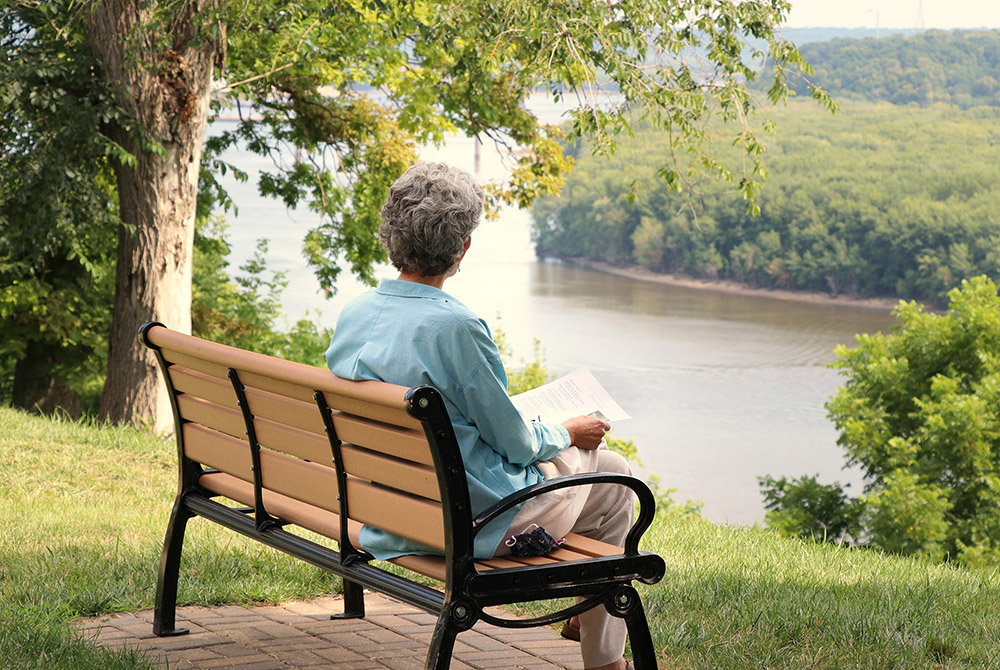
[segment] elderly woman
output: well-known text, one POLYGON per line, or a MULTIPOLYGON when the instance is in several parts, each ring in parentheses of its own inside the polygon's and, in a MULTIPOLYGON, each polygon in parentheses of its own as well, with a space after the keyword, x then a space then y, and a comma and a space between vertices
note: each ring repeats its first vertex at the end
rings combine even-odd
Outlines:
MULTIPOLYGON (((601 447, 608 424, 594 417, 579 416, 557 425, 525 421, 508 398, 501 358, 486 323, 442 289, 445 281, 458 272, 483 211, 483 190, 469 174, 441 163, 424 163, 411 167, 391 188, 383 210, 379 237, 400 276, 381 281, 377 288, 354 300, 342 310, 326 357, 331 371, 342 378, 379 380, 409 386, 428 384, 442 394, 463 456, 474 514, 513 493, 548 478, 585 472, 630 473, 626 459, 601 447)), ((568 488, 542 495, 485 528, 476 538, 475 555, 483 559, 508 552, 505 540, 537 523, 557 538, 573 532, 621 546, 632 521, 633 497, 626 487, 602 486, 568 488)), ((597 607, 568 622, 563 632, 569 637, 578 630, 585 667, 589 670, 623 670, 629 667, 622 657, 626 634, 625 622, 597 607)), ((380 560, 427 549, 374 528, 362 529, 361 545, 380 560)))

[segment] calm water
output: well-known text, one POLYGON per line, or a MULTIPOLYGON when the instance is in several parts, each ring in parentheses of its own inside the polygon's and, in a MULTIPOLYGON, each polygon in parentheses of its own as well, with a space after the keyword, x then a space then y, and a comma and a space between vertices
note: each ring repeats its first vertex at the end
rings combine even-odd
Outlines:
MULTIPOLYGON (((888 313, 862 308, 820 306, 667 286, 617 277, 564 264, 536 261, 530 240, 528 214, 507 209, 497 221, 485 221, 473 235, 473 244, 460 272, 444 288, 507 334, 518 358, 531 358, 534 338, 540 338, 550 370, 558 374, 586 365, 634 418, 614 426, 614 436, 635 439, 646 467, 678 490, 677 499, 703 500, 706 517, 739 524, 759 521, 764 516, 756 476, 819 474, 824 481, 861 482, 857 473, 842 470, 843 458, 823 406, 841 382, 826 366, 837 343, 853 344, 855 333, 886 329, 893 321, 888 313)), ((332 326, 343 304, 366 288, 345 277, 335 298, 325 302, 299 252, 303 235, 316 221, 308 212, 287 212, 282 205, 256 197, 254 172, 271 164, 243 154, 228 157, 251 174, 250 184, 229 186, 241 209, 231 227, 233 269, 251 255, 257 237, 270 239, 269 267, 287 272, 290 283, 284 302, 289 319, 298 319, 308 310, 321 323, 332 326)), ((445 148, 424 150, 423 159, 444 161, 473 170, 473 141, 455 138, 445 148)), ((502 161, 490 151, 484 151, 480 178, 491 179, 503 173, 502 161)), ((390 268, 381 268, 379 276, 394 276, 390 268)))

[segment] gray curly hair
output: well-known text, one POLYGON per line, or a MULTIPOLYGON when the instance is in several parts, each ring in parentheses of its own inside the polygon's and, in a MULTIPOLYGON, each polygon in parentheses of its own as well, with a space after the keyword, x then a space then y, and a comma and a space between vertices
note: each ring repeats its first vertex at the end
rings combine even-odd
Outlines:
POLYGON ((418 273, 424 276, 436 276, 444 274, 453 265, 463 249, 465 241, 478 224, 483 210, 483 191, 475 179, 465 171, 440 163, 428 162, 412 166, 392 185, 385 203, 381 210, 382 222, 379 231, 379 239, 387 251, 391 262, 401 272, 418 273))

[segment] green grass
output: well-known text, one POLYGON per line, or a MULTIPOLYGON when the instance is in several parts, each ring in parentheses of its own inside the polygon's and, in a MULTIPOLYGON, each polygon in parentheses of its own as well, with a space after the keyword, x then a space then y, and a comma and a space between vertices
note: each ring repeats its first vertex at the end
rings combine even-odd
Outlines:
MULTIPOLYGON (((0 668, 62 670, 147 668, 134 654, 105 652, 71 634, 66 621, 74 617, 152 608, 161 545, 177 484, 175 443, 128 428, 88 426, 65 421, 43 419, 0 407, 0 507, 4 524, 0 536, 0 668)), ((192 521, 188 526, 178 604, 271 603, 340 591, 339 579, 207 522, 192 521)))
POLYGON ((661 583, 644 591, 654 640, 666 659, 665 667, 726 669, 731 668, 983 668, 1000 666, 1000 631, 996 617, 1000 609, 1000 581, 996 573, 978 572, 876 553, 784 538, 760 528, 732 528, 701 521, 664 521, 651 531, 647 545, 665 557, 668 574, 661 583))
MULTIPOLYGON (((843 548, 785 539, 759 528, 732 528, 680 516, 662 515, 646 537, 645 547, 663 555, 668 574, 660 584, 642 589, 655 644, 662 654, 661 668, 735 669, 782 668, 1000 668, 1000 576, 995 572, 973 571, 843 548)), ((0 408, 0 502, 4 527, 0 535, 0 668, 135 670, 151 668, 138 653, 106 651, 74 634, 67 623, 74 617, 151 608, 160 547, 176 484, 174 443, 126 428, 103 428, 35 417, 0 408)), ((311 567, 197 519, 189 525, 179 597, 180 604, 271 603, 339 591, 339 581, 311 567)))

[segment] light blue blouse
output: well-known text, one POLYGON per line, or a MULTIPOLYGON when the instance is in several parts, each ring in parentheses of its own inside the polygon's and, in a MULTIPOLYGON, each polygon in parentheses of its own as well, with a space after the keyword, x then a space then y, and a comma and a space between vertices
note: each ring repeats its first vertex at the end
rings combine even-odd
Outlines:
MULTIPOLYGON (((569 434, 563 426, 533 422, 528 425, 506 395, 507 378, 498 351, 487 325, 456 299, 439 289, 409 281, 383 279, 377 288, 350 302, 342 311, 326 356, 330 371, 343 378, 380 380, 405 386, 430 385, 441 392, 463 456, 474 516, 507 495, 544 479, 535 463, 550 459, 570 445, 569 434)), ((361 531, 361 545, 380 560, 411 553, 435 553, 431 549, 366 525, 361 531)), ((474 549, 477 558, 490 558, 508 530, 517 508, 491 523, 477 536, 474 549)))

